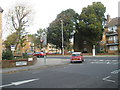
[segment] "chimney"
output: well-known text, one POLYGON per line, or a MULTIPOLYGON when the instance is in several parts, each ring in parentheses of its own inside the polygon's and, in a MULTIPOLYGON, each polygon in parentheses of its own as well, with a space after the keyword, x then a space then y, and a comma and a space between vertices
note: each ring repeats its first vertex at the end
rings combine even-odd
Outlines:
POLYGON ((110 21, 110 15, 108 13, 107 18, 107 23, 111 22, 110 21))

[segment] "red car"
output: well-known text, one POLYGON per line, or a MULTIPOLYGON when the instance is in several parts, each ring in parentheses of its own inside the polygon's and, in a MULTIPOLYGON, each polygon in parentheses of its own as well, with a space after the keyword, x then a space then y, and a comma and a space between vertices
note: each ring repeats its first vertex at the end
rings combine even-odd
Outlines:
POLYGON ((74 62, 83 62, 84 60, 84 58, 81 52, 73 52, 71 58, 70 59, 71 63, 74 62))
POLYGON ((33 56, 42 57, 46 56, 45 55, 45 53, 41 52, 37 52, 33 54, 33 56))

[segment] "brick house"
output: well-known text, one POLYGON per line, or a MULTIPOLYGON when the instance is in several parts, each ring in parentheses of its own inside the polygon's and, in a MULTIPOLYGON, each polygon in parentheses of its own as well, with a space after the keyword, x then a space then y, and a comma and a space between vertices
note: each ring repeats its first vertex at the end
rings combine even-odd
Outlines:
POLYGON ((34 43, 32 37, 31 37, 28 35, 25 36, 26 41, 24 42, 25 46, 23 47, 21 47, 19 43, 17 46, 17 49, 14 54, 14 56, 21 56, 23 52, 24 53, 30 53, 39 52, 40 50, 40 49, 34 46, 34 43))
POLYGON ((104 38, 103 39, 104 45, 102 46, 106 47, 104 49, 107 53, 112 54, 118 54, 118 50, 120 50, 120 17, 118 17, 111 19, 105 26, 105 30, 103 34, 104 38))
POLYGON ((2 60, 2 14, 3 10, 0 6, 0 60, 2 60))
POLYGON ((48 42, 47 47, 42 47, 40 50, 40 47, 35 46, 33 41, 32 37, 31 37, 28 35, 25 36, 26 41, 23 43, 26 44, 24 47, 21 47, 20 44, 18 44, 17 49, 14 53, 14 56, 21 56, 23 52, 24 53, 31 53, 43 51, 49 53, 53 53, 60 52, 60 50, 55 48, 57 47, 56 46, 52 44, 49 44, 48 42))

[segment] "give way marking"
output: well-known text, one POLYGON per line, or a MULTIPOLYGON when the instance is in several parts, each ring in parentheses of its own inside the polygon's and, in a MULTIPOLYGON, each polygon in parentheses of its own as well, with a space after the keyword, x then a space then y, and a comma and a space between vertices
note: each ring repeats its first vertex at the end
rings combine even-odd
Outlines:
POLYGON ((16 86, 19 85, 26 83, 27 83, 38 80, 40 79, 30 79, 32 80, 27 80, 15 82, 11 82, 11 84, 3 85, 0 86, 0 88, 9 86, 16 85, 16 86))
MULTIPOLYGON (((102 80, 110 82, 116 82, 113 80, 107 79, 111 77, 112 76, 108 76, 102 79, 102 80)), ((120 69, 114 71, 112 71, 111 74, 118 74, 120 71, 120 69)))
POLYGON ((102 79, 105 81, 112 82, 116 82, 113 80, 107 79, 111 77, 112 76, 108 76, 102 79))

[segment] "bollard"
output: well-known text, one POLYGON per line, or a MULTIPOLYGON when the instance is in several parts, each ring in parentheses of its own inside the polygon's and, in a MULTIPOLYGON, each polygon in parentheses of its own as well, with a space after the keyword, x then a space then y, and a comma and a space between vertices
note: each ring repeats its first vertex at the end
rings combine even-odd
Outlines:
POLYGON ((44 55, 44 64, 46 64, 46 55, 44 55))

